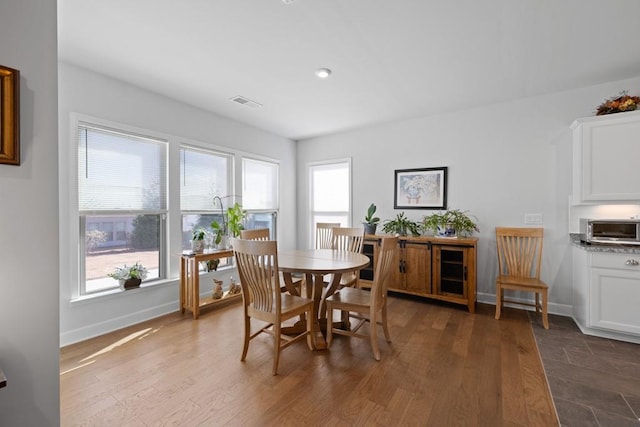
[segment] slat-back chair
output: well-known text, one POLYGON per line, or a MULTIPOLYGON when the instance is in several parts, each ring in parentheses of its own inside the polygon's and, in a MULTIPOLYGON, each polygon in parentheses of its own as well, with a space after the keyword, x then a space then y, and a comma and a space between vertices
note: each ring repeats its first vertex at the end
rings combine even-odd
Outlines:
POLYGON ((252 229, 244 230, 246 229, 241 230, 240 235, 240 239, 251 240, 270 240, 270 232, 268 228, 260 228, 258 229, 252 229))
MULTIPOLYGON (((258 229, 241 230, 240 237, 241 239, 250 240, 258 240, 262 241, 266 240, 270 240, 270 230, 267 228, 261 228, 258 229)), ((284 292, 288 291, 294 295, 300 295, 300 290, 302 282, 302 278, 298 277, 292 278, 292 284, 295 290, 287 288, 283 278, 282 273, 280 273, 281 291, 284 292)))
POLYGON ((381 325, 387 342, 391 342, 387 319, 387 279, 392 269, 393 260, 398 247, 398 237, 381 239, 381 245, 376 265, 373 282, 370 291, 356 288, 346 287, 326 299, 327 307, 327 343, 330 347, 333 338, 333 334, 337 334, 361 338, 369 338, 375 360, 380 360, 380 353, 377 334, 377 326, 381 325), (350 330, 345 330, 332 327, 333 310, 348 311, 350 317, 360 321, 350 330), (370 325, 368 335, 357 332, 367 321, 370 325))
POLYGON ((336 227, 340 227, 340 223, 316 223, 316 234, 315 249, 332 249, 332 237, 333 235, 332 230, 336 227))
MULTIPOLYGON (((332 239, 332 249, 351 252, 362 253, 364 237, 364 229, 361 227, 336 227, 332 229, 333 236, 332 239)), ((359 271, 341 275, 340 287, 349 286, 357 286, 358 282, 359 271)))
POLYGON ((498 265, 498 275, 496 279, 496 309, 495 318, 500 319, 502 308, 505 302, 515 304, 535 307, 536 313, 542 312, 543 328, 548 329, 547 301, 548 297, 548 285, 540 280, 540 276, 543 239, 543 228, 496 227, 496 234, 498 265), (535 293, 535 303, 518 300, 504 298, 504 290, 510 290, 530 292, 535 293))
POLYGON ((250 340, 262 333, 270 333, 274 339, 274 358, 272 371, 273 375, 277 375, 280 354, 282 349, 306 337, 308 346, 312 349, 312 339, 311 335, 312 325, 313 300, 280 292, 280 284, 278 270, 277 241, 244 240, 235 238, 231 241, 242 287, 244 322, 244 343, 241 361, 246 359, 250 340), (306 331, 292 337, 280 334, 282 322, 306 313, 306 331), (252 334, 251 322, 252 318, 268 323, 252 334))

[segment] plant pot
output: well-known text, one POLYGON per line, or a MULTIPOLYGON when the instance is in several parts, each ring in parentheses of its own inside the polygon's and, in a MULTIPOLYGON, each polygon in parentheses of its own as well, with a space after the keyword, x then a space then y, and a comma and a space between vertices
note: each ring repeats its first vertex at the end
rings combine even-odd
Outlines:
POLYGON ((197 253, 203 253, 204 251, 205 244, 205 240, 201 239, 203 240, 192 240, 191 243, 192 252, 197 253))
POLYGON ((377 228, 377 224, 370 224, 364 223, 364 233, 367 234, 374 235, 376 232, 377 228))
POLYGON ((122 280, 119 281, 121 290, 127 290, 136 288, 140 287, 140 285, 142 280, 140 279, 130 278, 132 279, 122 280))
POLYGON ((456 231, 451 224, 446 224, 444 227, 438 226, 438 230, 437 232, 438 236, 443 237, 455 237, 456 235, 456 231))

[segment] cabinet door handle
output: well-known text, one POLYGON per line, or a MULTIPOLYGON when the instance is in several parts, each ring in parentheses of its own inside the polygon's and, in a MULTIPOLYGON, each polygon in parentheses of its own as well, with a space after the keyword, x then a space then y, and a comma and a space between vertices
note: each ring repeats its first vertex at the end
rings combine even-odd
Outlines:
POLYGON ((629 259, 627 260, 626 260, 625 264, 629 266, 635 266, 639 265, 639 262, 637 260, 633 259, 629 259))

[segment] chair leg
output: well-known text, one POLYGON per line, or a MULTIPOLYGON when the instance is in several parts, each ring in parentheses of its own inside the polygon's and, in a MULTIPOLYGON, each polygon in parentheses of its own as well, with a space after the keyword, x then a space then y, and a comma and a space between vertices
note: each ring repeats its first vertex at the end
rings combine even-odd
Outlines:
POLYGON ((543 325, 545 329, 549 329, 548 318, 548 292, 545 288, 542 292, 542 311, 543 325))
POLYGON ((245 313, 244 318, 245 316, 244 323, 244 341, 243 350, 241 358, 241 361, 245 361, 248 350, 250 338, 250 332, 251 328, 250 317, 245 313))
POLYGON ((498 320, 500 319, 501 315, 502 302, 503 298, 502 294, 503 292, 502 288, 500 284, 496 284, 496 306, 495 319, 498 320))
POLYGON ((277 375, 277 370, 279 362, 280 351, 281 339, 281 326, 279 322, 277 322, 273 325, 274 347, 274 356, 273 369, 272 373, 274 376, 277 375))
POLYGON ((541 309, 540 300, 540 294, 537 292, 535 292, 535 306, 536 314, 540 313, 541 309))
POLYGON ((370 333, 370 340, 374 358, 378 361, 380 360, 380 354, 377 335, 377 331, 378 327, 377 323, 377 314, 372 311, 370 313, 370 319, 369 323, 370 333))
POLYGON ((332 329, 333 327, 333 309, 332 304, 330 301, 326 301, 327 316, 326 333, 326 337, 327 347, 328 349, 331 345, 333 337, 332 329))
POLYGON ((387 319, 387 308, 386 303, 385 303, 382 308, 382 323, 384 335, 387 342, 390 343, 391 341, 390 332, 389 334, 387 319))
POLYGON ((310 308, 306 316, 307 339, 307 344, 310 350, 314 350, 313 335, 313 325, 312 316, 313 310, 314 309, 310 308))

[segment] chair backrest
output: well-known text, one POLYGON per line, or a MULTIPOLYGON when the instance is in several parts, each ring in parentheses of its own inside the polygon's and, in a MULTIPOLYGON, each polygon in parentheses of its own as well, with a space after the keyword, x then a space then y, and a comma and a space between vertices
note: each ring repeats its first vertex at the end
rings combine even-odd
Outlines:
POLYGON ((245 307, 252 304, 254 310, 275 313, 281 313, 281 301, 277 254, 277 241, 248 240, 233 238, 231 241, 242 288, 245 307))
POLYGON ((394 237, 392 238, 385 238, 381 239, 380 248, 378 254, 371 291, 372 305, 377 310, 385 303, 387 295, 387 280, 392 270, 394 258, 398 249, 398 237, 394 237))
POLYGON ((332 236, 332 248, 338 250, 362 253, 364 236, 364 228, 360 227, 356 228, 342 227, 336 227, 332 229, 333 238, 332 236))
POLYGON ((240 238, 246 240, 270 240, 270 233, 268 228, 261 228, 259 229, 241 230, 240 238))
POLYGON ((340 227, 340 223, 316 223, 316 234, 315 249, 332 249, 332 238, 333 234, 332 230, 336 227, 340 227))
POLYGON ((499 275, 504 275, 528 278, 534 278, 539 279, 540 275, 540 271, 543 237, 543 228, 526 228, 504 227, 496 227, 496 235, 499 275))

